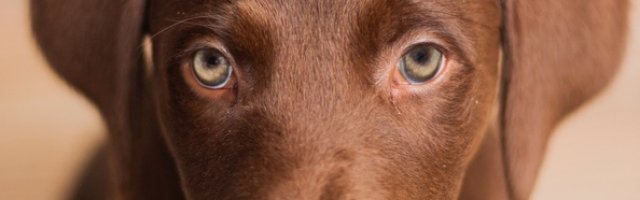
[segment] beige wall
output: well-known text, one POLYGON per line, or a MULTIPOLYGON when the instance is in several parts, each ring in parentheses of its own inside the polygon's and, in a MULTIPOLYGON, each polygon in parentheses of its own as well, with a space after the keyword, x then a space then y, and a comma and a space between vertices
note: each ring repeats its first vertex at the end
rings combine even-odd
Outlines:
MULTIPOLYGON (((92 148, 103 139, 103 127, 93 108, 57 78, 46 67, 31 40, 27 24, 26 1, 20 0, 0 1, 0 27, 3 27, 0 40, 0 199, 42 200, 51 199, 61 199, 92 148)), ((629 51, 625 64, 618 78, 608 90, 560 126, 551 145, 534 198, 543 200, 552 199, 640 199, 640 55, 640 12, 634 12, 629 51)))
POLYGON ((621 70, 617 77, 607 90, 564 122, 557 130, 550 146, 537 187, 534 199, 544 200, 548 199, 613 200, 640 200, 640 1, 632 0, 633 6, 631 15, 630 34, 628 42, 627 55, 621 70))

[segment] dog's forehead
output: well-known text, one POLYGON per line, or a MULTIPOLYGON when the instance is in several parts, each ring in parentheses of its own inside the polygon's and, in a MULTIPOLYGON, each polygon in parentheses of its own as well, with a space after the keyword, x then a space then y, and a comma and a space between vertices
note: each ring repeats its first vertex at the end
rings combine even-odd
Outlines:
POLYGON ((300 0, 296 1, 280 0, 211 0, 185 1, 168 0, 160 2, 151 2, 151 15, 159 15, 163 18, 167 19, 166 23, 206 16, 218 18, 222 21, 227 20, 241 20, 250 21, 254 24, 267 25, 274 29, 267 31, 280 33, 289 38, 299 34, 301 30, 313 30, 322 29, 322 35, 337 33, 348 28, 368 24, 378 24, 378 28, 391 28, 390 24, 409 23, 421 20, 436 19, 448 24, 452 21, 463 21, 472 24, 480 24, 487 27, 496 27, 500 25, 500 4, 498 0, 372 0, 346 1, 324 0, 300 0), (155 8, 160 8, 158 12, 155 8))
POLYGON ((500 5, 498 0, 386 0, 337 1, 333 0, 302 0, 298 1, 270 0, 225 0, 177 1, 150 3, 150 30, 153 35, 172 28, 177 24, 203 26, 212 31, 214 35, 238 48, 252 49, 280 47, 303 47, 311 43, 321 44, 328 52, 334 49, 341 49, 356 44, 367 50, 376 50, 375 45, 390 41, 415 28, 427 28, 444 34, 451 41, 456 40, 464 51, 464 45, 474 44, 474 39, 479 40, 478 36, 487 35, 485 29, 497 34, 501 22, 500 5))
POLYGON ((400 42, 394 41, 417 29, 425 30, 437 33, 462 62, 475 64, 488 63, 482 52, 491 52, 498 34, 501 21, 500 4, 497 0, 371 0, 346 1, 326 0, 299 0, 295 1, 275 0, 197 0, 188 1, 167 0, 150 2, 148 9, 149 30, 152 35, 177 44, 169 47, 162 56, 169 57, 180 55, 180 46, 200 36, 204 33, 205 37, 212 36, 219 40, 243 66, 260 66, 251 68, 255 73, 266 76, 255 80, 268 82, 273 76, 286 80, 289 76, 292 80, 305 81, 299 84, 322 83, 335 79, 347 80, 348 74, 356 74, 359 78, 349 77, 350 80, 361 82, 365 85, 375 83, 371 75, 376 73, 376 59, 391 46, 400 42))

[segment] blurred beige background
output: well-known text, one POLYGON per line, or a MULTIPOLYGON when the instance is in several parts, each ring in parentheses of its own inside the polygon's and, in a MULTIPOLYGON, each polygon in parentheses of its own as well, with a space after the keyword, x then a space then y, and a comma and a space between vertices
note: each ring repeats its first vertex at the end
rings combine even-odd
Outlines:
MULTIPOLYGON (((0 25, 3 29, 0 36, 0 199, 33 200, 63 199, 92 148, 105 138, 103 125, 94 109, 82 98, 51 73, 38 53, 29 32, 26 0, 0 1, 0 25)), ((632 15, 631 36, 629 40, 628 54, 621 72, 607 91, 574 114, 559 127, 553 139, 533 198, 538 200, 561 199, 601 200, 605 199, 628 200, 640 200, 640 9, 637 4, 632 15)))

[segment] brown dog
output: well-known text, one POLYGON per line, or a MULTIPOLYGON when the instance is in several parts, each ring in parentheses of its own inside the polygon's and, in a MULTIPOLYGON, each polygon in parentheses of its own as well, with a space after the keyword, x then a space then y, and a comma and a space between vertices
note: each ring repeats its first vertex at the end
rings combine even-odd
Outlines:
POLYGON ((378 0, 346 1, 324 0, 240 0, 236 1, 124 0, 89 1, 85 0, 33 0, 32 5, 33 29, 47 59, 57 72, 96 104, 109 127, 112 198, 129 199, 527 199, 532 190, 548 139, 557 122, 604 87, 617 69, 624 47, 627 1, 515 0, 378 0), (153 64, 143 62, 143 36, 151 36, 153 64))

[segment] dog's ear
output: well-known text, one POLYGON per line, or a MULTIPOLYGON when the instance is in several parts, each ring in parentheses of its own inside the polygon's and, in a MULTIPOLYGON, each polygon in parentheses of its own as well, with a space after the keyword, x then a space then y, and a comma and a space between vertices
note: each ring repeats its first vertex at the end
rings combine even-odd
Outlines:
POLYGON ((145 4, 144 0, 31 0, 31 23, 36 40, 40 46, 46 59, 58 74, 91 100, 98 108, 104 119, 109 130, 109 149, 112 173, 116 188, 111 188, 115 193, 112 198, 141 199, 182 199, 177 171, 168 151, 161 137, 150 93, 151 86, 145 78, 145 70, 141 45, 144 32, 145 4))
POLYGON ((72 85, 84 94, 99 107, 100 111, 110 113, 122 105, 131 79, 132 71, 141 66, 140 54, 140 47, 143 30, 144 0, 112 0, 102 1, 68 0, 64 1, 50 0, 31 0, 31 13, 32 27, 36 40, 41 47, 46 59, 56 72, 72 85))
POLYGON ((511 199, 527 199, 531 192, 551 133, 554 127, 562 118, 598 92, 612 79, 620 63, 625 47, 625 41, 628 4, 627 0, 603 1, 537 0, 533 1, 503 0, 505 25, 503 30, 505 59, 503 74, 502 124, 503 156, 511 199))

